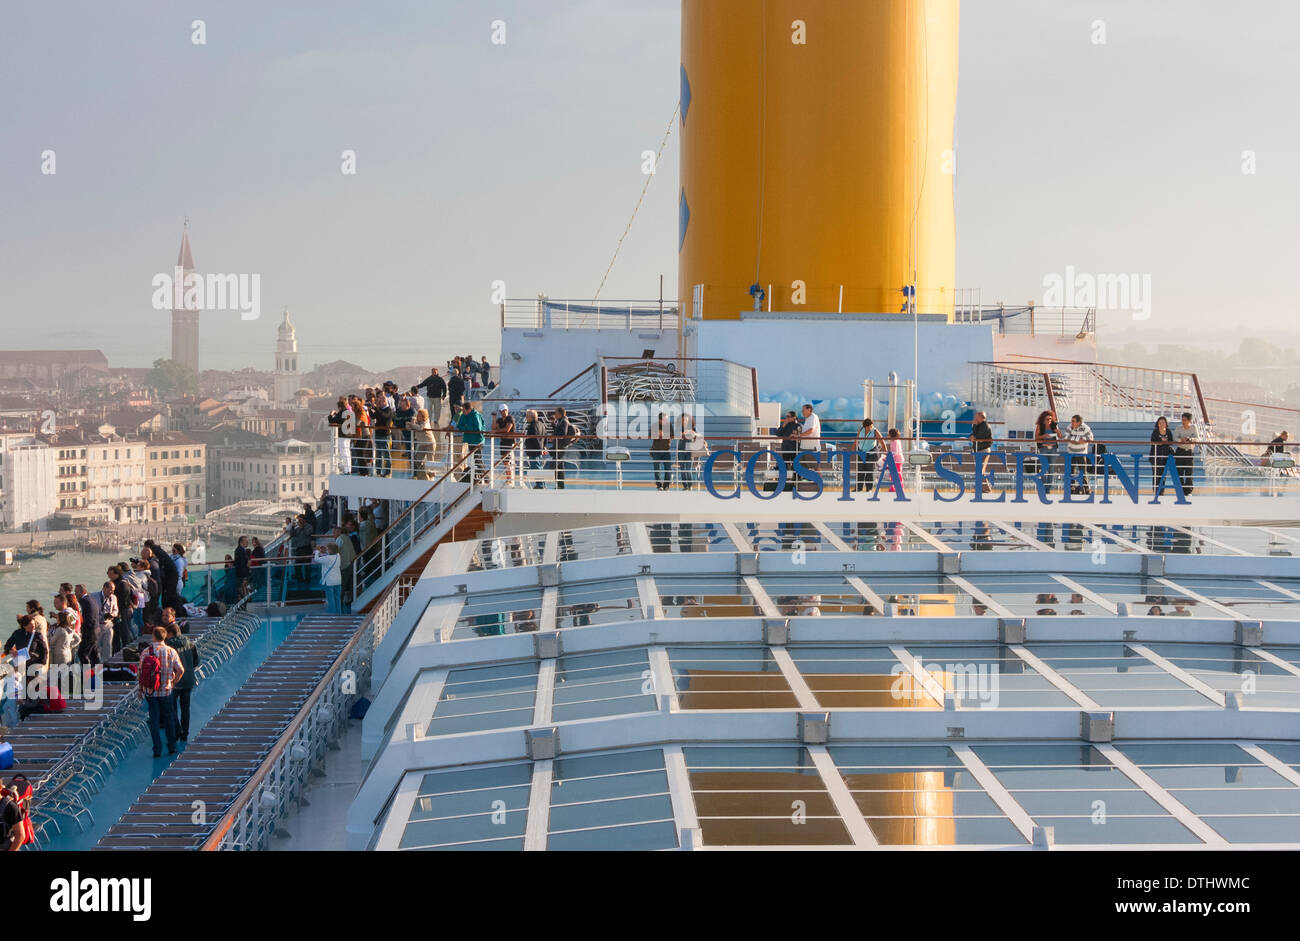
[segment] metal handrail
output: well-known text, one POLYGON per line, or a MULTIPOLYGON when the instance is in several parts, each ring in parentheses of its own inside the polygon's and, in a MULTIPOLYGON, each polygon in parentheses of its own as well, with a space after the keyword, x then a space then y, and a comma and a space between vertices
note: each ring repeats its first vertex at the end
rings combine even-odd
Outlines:
POLYGON ((562 391, 595 371, 597 367, 594 363, 593 365, 584 369, 548 395, 546 399, 556 399, 562 391))
MULTIPOLYGON (((419 506, 440 486, 444 485, 453 474, 468 464, 472 464, 474 453, 468 452, 463 455, 401 514, 395 519, 373 540, 362 548, 351 565, 353 598, 363 588, 360 583, 363 573, 363 566, 367 558, 378 558, 380 562, 379 575, 387 570, 386 563, 396 557, 389 552, 388 538, 408 516, 413 515, 419 506)), ((440 507, 432 520, 417 532, 413 519, 410 525, 411 536, 399 552, 414 544, 417 539, 431 528, 441 523, 446 517, 448 511, 457 505, 468 494, 473 491, 472 481, 470 486, 449 503, 440 507)))
POLYGON ((394 582, 386 591, 384 597, 374 607, 318 683, 267 755, 245 784, 201 846, 200 851, 218 850, 242 813, 267 778, 285 758, 287 749, 316 708, 322 697, 336 682, 341 668, 358 650, 358 645, 364 638, 371 641, 370 653, 390 626, 397 609, 399 582, 394 582))

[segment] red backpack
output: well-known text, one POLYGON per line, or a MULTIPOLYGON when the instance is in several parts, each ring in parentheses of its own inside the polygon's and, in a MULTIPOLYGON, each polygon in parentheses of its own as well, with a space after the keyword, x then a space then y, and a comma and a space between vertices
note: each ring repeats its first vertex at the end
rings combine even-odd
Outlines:
POLYGON ((138 682, 141 692, 147 695, 158 691, 162 688, 161 675, 161 661, 154 649, 153 645, 149 645, 141 653, 138 672, 138 682))
POLYGON ((41 704, 41 711, 45 713, 55 713, 65 711, 67 705, 65 697, 56 685, 51 684, 47 689, 45 698, 41 704))

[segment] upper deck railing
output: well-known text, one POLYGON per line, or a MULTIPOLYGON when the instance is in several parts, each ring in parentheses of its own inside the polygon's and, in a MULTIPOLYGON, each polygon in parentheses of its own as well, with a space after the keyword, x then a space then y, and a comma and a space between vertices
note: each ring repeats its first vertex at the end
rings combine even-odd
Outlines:
POLYGON ((1096 332, 1096 309, 1076 307, 1045 307, 1034 305, 1015 307, 1000 305, 993 307, 964 307, 959 304, 954 311, 954 321, 961 323, 989 323, 995 326, 1002 335, 1054 336, 1064 339, 1085 339, 1096 332))
POLYGON ((1075 411, 1083 413, 1087 421, 1153 421, 1160 416, 1175 417, 1188 410, 1199 423, 1212 422, 1196 374, 1191 372, 1072 360, 1033 359, 972 362, 972 392, 975 401, 997 409, 1008 405, 1055 411, 1059 417, 1066 417, 1075 411))
POLYGON ((679 324, 679 307, 675 300, 578 300, 556 299, 540 296, 533 299, 508 299, 500 303, 501 329, 572 329, 628 331, 677 331, 679 324))
MULTIPOLYGON (((712 475, 718 487, 744 485, 752 460, 760 487, 777 479, 777 454, 789 469, 794 453, 782 451, 783 439, 773 436, 708 436, 704 425, 703 447, 693 447, 678 434, 657 454, 643 429, 628 437, 584 435, 561 439, 545 436, 538 446, 518 435, 485 434, 482 446, 472 451, 455 442, 453 468, 397 521, 391 545, 369 547, 380 559, 395 559, 424 531, 478 488, 648 490, 701 489, 705 463, 715 451, 729 452, 713 460, 712 475), (447 503, 432 496, 437 486, 459 488, 447 503), (405 521, 406 515, 422 515, 412 531, 405 521)), ((1258 441, 1199 441, 1194 461, 1195 493, 1202 496, 1263 496, 1300 493, 1300 474, 1293 465, 1296 448, 1287 444, 1276 461, 1261 454, 1258 441), (1224 448, 1234 448, 1232 461, 1222 457, 1224 448)), ((957 484, 935 472, 934 461, 940 454, 952 454, 946 469, 959 475, 968 493, 976 484, 971 441, 953 435, 902 440, 904 485, 955 493, 957 484), (925 464, 910 456, 914 451, 926 454, 925 464)), ((841 488, 844 460, 838 452, 856 450, 857 422, 825 420, 819 445, 803 460, 821 474, 827 490, 841 488)), ((1099 472, 1101 448, 1120 457, 1126 472, 1132 468, 1133 455, 1139 455, 1136 483, 1140 493, 1151 494, 1156 489, 1149 441, 1141 438, 1096 439, 1085 454, 1079 456, 1090 476, 1099 472)), ((1067 444, 1061 440, 1053 452, 1041 453, 1031 439, 999 438, 991 441, 991 449, 1006 456, 988 463, 987 473, 1002 474, 1014 469, 1018 452, 1034 452, 1044 464, 1051 492, 1060 492, 1067 444)), ((884 457, 878 453, 872 475, 866 482, 871 488, 884 466, 884 457)), ((855 475, 863 469, 863 461, 854 457, 848 473, 855 475)), ((395 477, 411 473, 398 469, 395 477)))

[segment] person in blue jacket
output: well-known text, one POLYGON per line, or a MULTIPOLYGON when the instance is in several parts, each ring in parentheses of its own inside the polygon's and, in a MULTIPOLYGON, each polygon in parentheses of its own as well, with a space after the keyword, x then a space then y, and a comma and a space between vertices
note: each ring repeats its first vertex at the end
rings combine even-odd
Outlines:
POLYGON ((456 423, 456 429, 463 435, 468 455, 468 467, 477 469, 478 477, 483 475, 482 449, 486 424, 483 414, 475 410, 471 402, 465 400, 462 404, 462 411, 456 423))

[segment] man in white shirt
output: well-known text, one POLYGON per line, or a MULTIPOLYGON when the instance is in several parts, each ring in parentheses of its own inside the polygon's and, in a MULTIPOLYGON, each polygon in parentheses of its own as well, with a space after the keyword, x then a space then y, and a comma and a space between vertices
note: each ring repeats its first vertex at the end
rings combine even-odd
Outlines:
POLYGON ((820 449, 820 421, 811 404, 805 404, 802 409, 803 417, 797 436, 800 440, 800 449, 815 451, 820 449))
POLYGON ((1091 428, 1085 423, 1080 415, 1072 415, 1070 427, 1061 433, 1061 437, 1066 441, 1067 453, 1067 481, 1073 472, 1076 462, 1082 463, 1083 467, 1082 483, 1071 486, 1071 494, 1091 494, 1088 473, 1090 462, 1089 454, 1094 438, 1091 428))
POLYGON ((1193 492, 1194 474, 1194 453, 1197 440, 1191 412, 1184 412, 1181 416, 1180 424, 1170 429, 1173 441, 1176 466, 1184 494, 1189 495, 1193 492))

